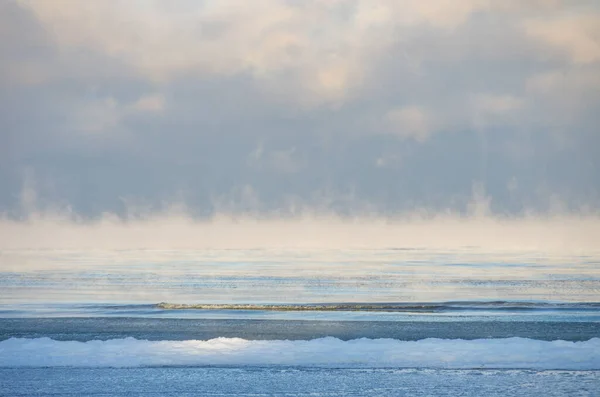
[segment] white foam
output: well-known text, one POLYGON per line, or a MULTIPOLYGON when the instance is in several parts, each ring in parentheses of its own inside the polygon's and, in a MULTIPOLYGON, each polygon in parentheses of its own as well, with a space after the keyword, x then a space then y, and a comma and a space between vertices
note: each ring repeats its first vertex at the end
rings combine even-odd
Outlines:
POLYGON ((236 338, 218 338, 205 341, 197 340, 175 341, 150 341, 131 338, 89 342, 57 341, 48 338, 28 339, 13 338, 0 342, 0 367, 52 367, 56 366, 95 367, 185 366, 223 365, 349 367, 385 367, 406 368, 417 367, 440 368, 510 368, 543 369, 600 370, 600 338, 594 338, 584 342, 542 341, 522 338, 466 340, 429 339, 415 341, 402 341, 390 339, 361 339, 345 341, 329 337, 307 341, 272 340, 264 341, 252 341, 236 338))

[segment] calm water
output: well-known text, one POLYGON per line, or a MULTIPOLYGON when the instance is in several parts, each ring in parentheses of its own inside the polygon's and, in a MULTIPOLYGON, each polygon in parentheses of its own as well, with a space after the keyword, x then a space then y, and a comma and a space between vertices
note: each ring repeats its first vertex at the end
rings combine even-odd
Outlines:
POLYGON ((68 251, 0 251, 0 304, 35 303, 81 303, 85 302, 146 303, 170 302, 185 303, 229 302, 273 303, 346 302, 436 302, 466 300, 498 300, 596 302, 600 293, 600 257, 545 255, 533 252, 514 254, 481 252, 465 250, 442 252, 391 249, 387 250, 324 250, 299 252, 271 250, 157 251, 141 250, 84 252, 68 251))
POLYGON ((130 250, 124 251, 0 251, 0 395, 349 395, 565 395, 600 396, 600 260, 595 256, 547 256, 537 252, 495 253, 467 249, 441 252, 391 249, 385 250, 303 251, 257 250, 171 251, 130 250), (202 310, 180 305, 219 304, 202 310), (326 310, 307 310, 317 303, 326 310))

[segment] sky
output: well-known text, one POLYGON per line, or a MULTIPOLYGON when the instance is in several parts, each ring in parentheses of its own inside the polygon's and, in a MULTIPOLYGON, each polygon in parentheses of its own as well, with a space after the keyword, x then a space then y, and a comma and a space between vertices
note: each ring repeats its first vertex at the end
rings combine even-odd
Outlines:
POLYGON ((589 0, 302 0, 97 0, 0 0, 0 214, 16 219, 31 211, 66 211, 91 220, 109 214, 128 217, 181 205, 194 218, 223 213, 242 213, 277 217, 313 212, 350 216, 370 214, 386 217, 415 212, 516 215, 600 211, 600 2, 589 0))

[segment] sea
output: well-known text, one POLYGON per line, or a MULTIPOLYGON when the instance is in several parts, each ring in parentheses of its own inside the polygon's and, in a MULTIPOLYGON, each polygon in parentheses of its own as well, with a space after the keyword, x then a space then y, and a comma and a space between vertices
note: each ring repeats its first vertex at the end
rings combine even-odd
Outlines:
POLYGON ((570 253, 550 255, 535 251, 487 252, 466 247, 454 250, 408 249, 330 249, 80 250, 16 249, 0 251, 0 396, 512 396, 600 396, 600 256, 570 253))

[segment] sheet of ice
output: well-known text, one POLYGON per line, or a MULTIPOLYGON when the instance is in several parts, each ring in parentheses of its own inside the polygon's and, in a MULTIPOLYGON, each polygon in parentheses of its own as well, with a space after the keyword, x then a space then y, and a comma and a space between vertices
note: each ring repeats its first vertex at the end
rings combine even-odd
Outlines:
POLYGON ((218 338, 209 340, 163 341, 150 341, 131 338, 84 342, 70 341, 56 341, 48 338, 28 339, 13 338, 0 342, 0 367, 137 367, 160 366, 274 366, 402 368, 497 368, 595 370, 600 369, 600 338, 594 338, 584 342, 544 341, 521 338, 467 340, 451 339, 427 339, 416 341, 403 341, 392 339, 358 339, 346 341, 329 337, 305 341, 270 340, 266 341, 252 341, 236 338, 218 338))

